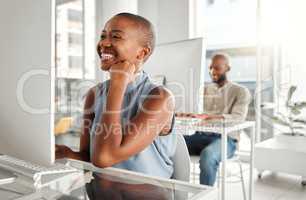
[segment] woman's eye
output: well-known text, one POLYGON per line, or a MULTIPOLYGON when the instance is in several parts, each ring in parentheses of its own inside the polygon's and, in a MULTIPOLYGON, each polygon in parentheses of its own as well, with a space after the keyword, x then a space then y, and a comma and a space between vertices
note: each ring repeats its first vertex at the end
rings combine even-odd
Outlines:
POLYGON ((105 35, 101 35, 100 38, 101 40, 105 39, 106 36, 105 35))
POLYGON ((118 35, 113 35, 112 37, 116 39, 120 39, 121 37, 118 35))

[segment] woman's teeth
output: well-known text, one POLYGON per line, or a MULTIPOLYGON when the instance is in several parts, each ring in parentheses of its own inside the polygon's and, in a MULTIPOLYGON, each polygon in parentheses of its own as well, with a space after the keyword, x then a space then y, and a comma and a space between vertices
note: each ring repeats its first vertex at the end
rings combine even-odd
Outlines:
POLYGON ((101 57, 102 61, 105 61, 113 59, 114 56, 112 54, 102 53, 101 52, 101 57))

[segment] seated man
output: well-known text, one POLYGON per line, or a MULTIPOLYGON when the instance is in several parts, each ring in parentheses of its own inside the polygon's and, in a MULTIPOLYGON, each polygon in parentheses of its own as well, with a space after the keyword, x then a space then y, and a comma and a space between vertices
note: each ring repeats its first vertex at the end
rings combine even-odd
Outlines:
MULTIPOLYGON (((227 72, 230 71, 229 58, 224 54, 217 54, 212 57, 212 62, 209 68, 213 83, 206 86, 204 90, 204 108, 205 114, 196 115, 195 117, 202 118, 206 120, 220 120, 224 119, 227 121, 242 121, 246 118, 251 97, 249 91, 244 87, 235 83, 231 82, 227 79, 227 72)), ((185 137, 189 152, 192 155, 200 155, 200 183, 206 185, 214 185, 216 179, 216 175, 221 159, 221 135, 216 133, 196 132, 195 134, 185 137)), ((239 141, 239 133, 229 134, 227 151, 228 153, 228 158, 233 157, 239 141)))

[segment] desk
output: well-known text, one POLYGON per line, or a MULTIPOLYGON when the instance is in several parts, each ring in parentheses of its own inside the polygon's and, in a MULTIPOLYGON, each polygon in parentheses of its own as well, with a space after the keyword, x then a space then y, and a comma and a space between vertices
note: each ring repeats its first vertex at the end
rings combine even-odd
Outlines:
POLYGON ((140 199, 153 200, 161 200, 165 199, 169 200, 174 199, 183 200, 187 199, 192 200, 217 200, 217 192, 215 188, 206 186, 191 184, 184 182, 155 177, 120 169, 112 168, 107 168, 103 169, 95 167, 89 163, 72 160, 64 160, 74 167, 80 169, 80 173, 74 173, 67 175, 43 188, 37 190, 24 183, 22 184, 17 182, 13 184, 4 185, 0 186, 0 199, 15 199, 22 200, 45 199, 55 199, 62 200, 66 199, 77 200, 92 200, 97 199, 115 200, 123 199, 136 200, 140 199))
POLYGON ((249 200, 253 200, 254 184, 253 180, 254 166, 254 147, 255 137, 254 139, 255 133, 255 122, 248 121, 239 123, 218 122, 214 122, 203 125, 200 125, 198 119, 183 119, 177 118, 174 128, 176 130, 186 132, 191 130, 196 131, 209 132, 220 133, 222 142, 221 148, 222 158, 222 169, 221 173, 222 177, 221 192, 221 200, 225 200, 226 192, 226 171, 227 163, 226 165, 227 157, 227 137, 229 133, 244 130, 242 129, 250 128, 252 129, 251 134, 251 138, 250 161, 250 167, 249 196, 249 200))

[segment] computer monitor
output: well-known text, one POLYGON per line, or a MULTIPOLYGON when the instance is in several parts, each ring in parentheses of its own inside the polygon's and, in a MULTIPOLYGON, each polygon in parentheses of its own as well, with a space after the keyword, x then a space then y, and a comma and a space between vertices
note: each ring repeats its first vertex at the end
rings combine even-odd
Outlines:
POLYGON ((154 77, 165 77, 166 87, 171 90, 175 97, 175 102, 176 106, 175 108, 176 112, 192 112, 194 113, 202 111, 202 103, 201 97, 204 86, 205 54, 204 38, 197 38, 195 39, 191 39, 161 44, 157 45, 152 55, 144 65, 144 69, 154 80, 154 77))
POLYGON ((1 93, 0 110, 0 153, 42 165, 47 167, 54 162, 54 138, 53 134, 54 118, 54 92, 55 88, 54 65, 55 60, 54 51, 55 37, 54 26, 55 12, 54 1, 42 1, 38 8, 35 0, 25 1, 12 0, 3 2, 0 8, 0 21, 1 25, 0 50, 0 89, 1 93))

